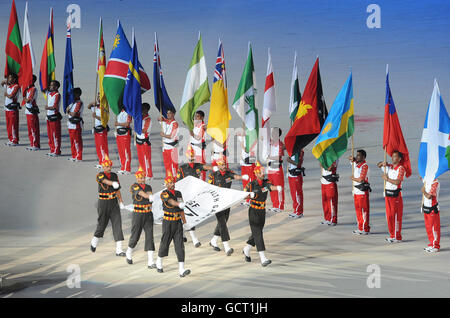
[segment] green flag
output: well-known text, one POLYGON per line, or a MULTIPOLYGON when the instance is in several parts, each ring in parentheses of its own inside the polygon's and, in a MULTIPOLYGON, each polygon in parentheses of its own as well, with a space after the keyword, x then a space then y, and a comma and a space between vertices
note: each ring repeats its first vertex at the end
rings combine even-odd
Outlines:
POLYGON ((210 92, 207 77, 207 72, 204 54, 202 44, 201 37, 200 35, 189 67, 187 75, 180 108, 180 116, 185 124, 192 130, 194 125, 193 120, 197 108, 210 100, 210 92))
POLYGON ((258 111, 255 104, 256 84, 253 59, 251 46, 249 43, 249 48, 247 60, 244 69, 232 106, 245 123, 246 141, 246 151, 249 152, 253 148, 254 148, 258 140, 258 132, 259 128, 258 121, 258 111))
POLYGON ((12 73, 19 76, 21 72, 22 41, 20 33, 15 3, 15 1, 13 0, 11 8, 10 18, 9 22, 7 38, 5 49, 6 56, 5 73, 5 77, 12 73))

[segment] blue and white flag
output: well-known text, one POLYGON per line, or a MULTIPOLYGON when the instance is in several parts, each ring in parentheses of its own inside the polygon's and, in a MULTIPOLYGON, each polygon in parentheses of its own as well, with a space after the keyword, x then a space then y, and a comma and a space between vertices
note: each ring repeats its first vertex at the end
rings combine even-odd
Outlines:
POLYGON ((441 96, 438 85, 435 79, 434 88, 429 105, 424 125, 419 152, 418 165, 419 173, 426 183, 430 183, 444 173, 449 170, 449 164, 447 159, 445 156, 447 147, 450 147, 449 132, 450 134, 450 119, 441 96))

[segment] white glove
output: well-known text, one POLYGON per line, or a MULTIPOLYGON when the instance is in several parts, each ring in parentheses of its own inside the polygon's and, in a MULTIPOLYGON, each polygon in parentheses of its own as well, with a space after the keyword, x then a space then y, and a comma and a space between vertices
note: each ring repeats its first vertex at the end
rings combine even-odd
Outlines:
POLYGON ((183 224, 183 228, 186 232, 187 231, 191 230, 192 226, 190 226, 187 222, 183 224))
POLYGON ((180 202, 179 204, 179 208, 182 209, 184 209, 185 205, 185 203, 184 202, 180 202))
POLYGON ((250 197, 253 198, 255 197, 255 193, 254 192, 250 192, 250 197))
POLYGON ((249 175, 245 174, 246 175, 242 175, 242 180, 246 181, 249 180, 249 175))
POLYGON ((219 169, 217 166, 216 166, 214 166, 212 170, 215 172, 220 170, 219 169))
POLYGON ((112 185, 114 189, 118 189, 119 187, 119 183, 115 181, 113 181, 112 185))
POLYGON ((125 206, 123 202, 120 202, 119 205, 120 209, 125 209, 125 206))
POLYGON ((280 192, 282 191, 282 186, 278 185, 277 187, 277 191, 280 192))
POLYGON ((150 194, 148 198, 149 202, 153 202, 154 200, 154 198, 152 194, 150 194))

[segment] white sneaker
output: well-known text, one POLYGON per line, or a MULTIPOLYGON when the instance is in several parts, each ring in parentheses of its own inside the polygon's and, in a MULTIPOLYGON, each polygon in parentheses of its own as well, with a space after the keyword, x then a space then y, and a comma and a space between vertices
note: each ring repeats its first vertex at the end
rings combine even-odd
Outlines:
POLYGON ((423 249, 428 252, 429 249, 434 248, 432 246, 428 246, 423 249))
POLYGON ((432 247, 431 247, 425 251, 429 252, 427 253, 435 253, 439 251, 439 249, 432 247))
POLYGON ((357 230, 353 230, 352 233, 352 234, 357 235, 362 235, 363 231, 360 231, 358 228, 357 230))
POLYGON ((289 217, 294 218, 301 218, 303 217, 303 213, 299 214, 297 214, 293 212, 289 214, 289 217))
POLYGON ((335 222, 331 222, 327 225, 331 226, 335 226, 338 224, 335 222))
POLYGON ((66 160, 74 162, 76 159, 71 157, 70 157, 66 160))
POLYGON ((34 149, 33 148, 35 147, 28 146, 24 149, 28 151, 33 151, 34 149))
POLYGON ((361 235, 368 235, 369 233, 370 232, 362 231, 361 230, 361 235))
POLYGON ((319 223, 325 225, 329 225, 332 223, 330 221, 324 220, 319 223))
POLYGON ((395 243, 397 240, 395 238, 387 237, 384 239, 389 243, 395 243))
POLYGON ((51 156, 52 155, 51 151, 50 153, 46 153, 46 156, 51 156))

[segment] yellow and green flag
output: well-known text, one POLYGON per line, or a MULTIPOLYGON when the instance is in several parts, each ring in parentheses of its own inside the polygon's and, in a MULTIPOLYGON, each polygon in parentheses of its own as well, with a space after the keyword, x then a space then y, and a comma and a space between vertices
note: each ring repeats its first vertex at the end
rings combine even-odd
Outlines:
POLYGON ((346 152, 347 148, 348 138, 353 135, 354 129, 354 115, 353 94, 352 75, 350 72, 348 79, 336 98, 324 123, 321 131, 312 150, 313 155, 317 158, 324 168, 327 169, 342 155, 346 152))
POLYGON ((103 37, 102 18, 100 18, 99 27, 99 38, 97 56, 97 71, 99 83, 100 111, 101 109, 101 123, 103 127, 107 126, 109 119, 109 108, 108 103, 103 86, 103 79, 105 74, 106 68, 106 58, 104 42, 103 37))

